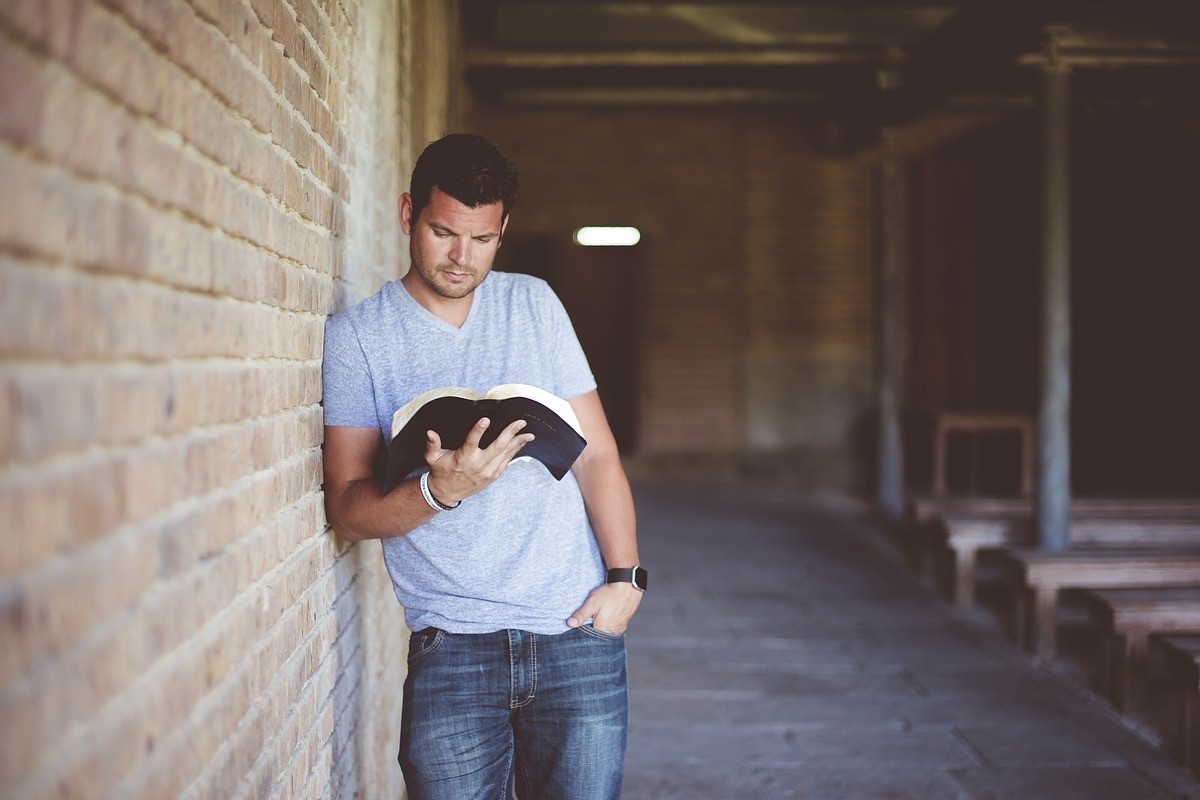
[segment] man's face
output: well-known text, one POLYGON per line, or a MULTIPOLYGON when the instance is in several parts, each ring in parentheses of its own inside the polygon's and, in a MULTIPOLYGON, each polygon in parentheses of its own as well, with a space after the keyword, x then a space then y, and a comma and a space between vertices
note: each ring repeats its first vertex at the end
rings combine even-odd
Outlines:
POLYGON ((435 187, 428 203, 416 220, 412 219, 411 197, 407 194, 402 196, 400 206, 402 228, 410 237, 410 255, 413 269, 428 289, 443 298, 460 299, 469 296, 491 271, 507 220, 503 219, 503 204, 499 202, 474 208, 467 206, 435 187))

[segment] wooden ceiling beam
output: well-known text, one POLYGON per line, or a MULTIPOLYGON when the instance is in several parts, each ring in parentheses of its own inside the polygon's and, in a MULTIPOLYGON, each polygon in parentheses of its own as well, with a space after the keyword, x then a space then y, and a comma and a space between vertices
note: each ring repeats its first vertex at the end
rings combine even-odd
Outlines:
POLYGON ((653 49, 519 50, 480 46, 474 46, 467 51, 466 66, 470 69, 551 69, 576 68, 746 67, 801 66, 832 64, 858 64, 878 62, 881 56, 880 47, 838 47, 834 46, 793 48, 741 49, 653 49))

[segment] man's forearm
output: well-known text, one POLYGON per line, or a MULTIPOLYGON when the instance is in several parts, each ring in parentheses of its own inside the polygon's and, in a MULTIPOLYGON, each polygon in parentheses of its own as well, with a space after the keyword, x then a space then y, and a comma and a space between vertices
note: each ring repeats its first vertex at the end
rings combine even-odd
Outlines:
POLYGON ((337 496, 326 496, 326 507, 328 520, 340 537, 348 541, 391 538, 407 534, 429 521, 437 513, 423 498, 417 478, 406 480, 384 496, 378 480, 370 479, 349 483, 337 496))
POLYGON ((580 465, 575 474, 580 485, 586 509, 607 567, 631 567, 640 564, 637 543, 635 510, 630 486, 618 456, 614 451, 580 465))
MULTIPOLYGON (((640 565, 636 536, 636 520, 631 490, 615 448, 615 446, 577 464, 574 472, 579 483, 587 512, 606 566, 610 568, 625 568, 640 565)), ((642 593, 629 582, 599 585, 590 593, 584 603, 567 621, 568 627, 576 627, 591 619, 596 628, 614 633, 624 633, 641 600, 642 593)))
POLYGON ((477 494, 498 478, 522 447, 533 439, 532 435, 518 434, 525 423, 520 420, 510 425, 485 449, 478 446, 490 422, 485 416, 470 431, 465 442, 456 450, 442 449, 440 437, 434 432, 428 432, 425 458, 431 468, 425 486, 430 493, 427 500, 419 478, 407 480, 385 495, 372 466, 378 462, 380 444, 377 431, 326 425, 325 457, 327 518, 338 534, 348 541, 389 538, 404 535, 426 523, 442 510, 451 511, 465 498, 477 494))

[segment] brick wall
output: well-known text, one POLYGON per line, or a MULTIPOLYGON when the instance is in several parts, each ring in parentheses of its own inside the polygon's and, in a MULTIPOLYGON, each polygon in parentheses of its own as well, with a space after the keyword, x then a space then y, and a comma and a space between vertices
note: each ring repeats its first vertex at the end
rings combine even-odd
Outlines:
MULTIPOLYGON (((509 234, 568 244, 573 229, 586 224, 633 224, 643 231, 638 278, 626 288, 630 304, 636 307, 638 379, 636 470, 744 471, 790 478, 827 489, 857 490, 863 472, 857 441, 871 403, 872 307, 876 239, 874 163, 870 155, 856 158, 827 155, 814 148, 812 130, 787 112, 738 108, 619 109, 515 108, 476 107, 476 126, 510 152, 522 174, 523 189, 509 234)), ((571 260, 570 246, 547 247, 557 258, 571 260)))
POLYGON ((452 73, 439 46, 456 24, 454 4, 384 0, 0 0, 0 425, 0 793, 6 798, 189 798, 399 796, 402 785, 395 757, 404 651, 402 619, 374 545, 343 546, 326 529, 320 491, 320 355, 324 317, 401 273, 405 256, 394 214, 417 140, 444 126, 452 73), (431 77, 416 88, 405 78, 416 62, 431 77))
POLYGON ((866 466, 859 448, 873 400, 875 258, 877 249, 876 166, 871 158, 823 154, 810 146, 810 133, 791 119, 765 116, 756 119, 747 143, 748 165, 746 272, 745 430, 748 449, 763 454, 761 468, 767 471, 788 470, 811 487, 860 490, 866 466))

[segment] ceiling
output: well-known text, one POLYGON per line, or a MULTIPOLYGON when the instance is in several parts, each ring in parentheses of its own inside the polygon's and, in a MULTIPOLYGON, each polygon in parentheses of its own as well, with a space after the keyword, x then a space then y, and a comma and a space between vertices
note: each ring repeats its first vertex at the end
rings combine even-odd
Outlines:
POLYGON ((929 111, 949 107, 996 108, 1031 103, 1038 92, 1040 67, 1050 61, 1072 67, 1072 90, 1077 102, 1200 107, 1200 0, 842 0, 777 2, 589 2, 565 0, 466 0, 462 5, 468 83, 481 101, 509 105, 781 105, 867 129, 909 123, 929 111))

